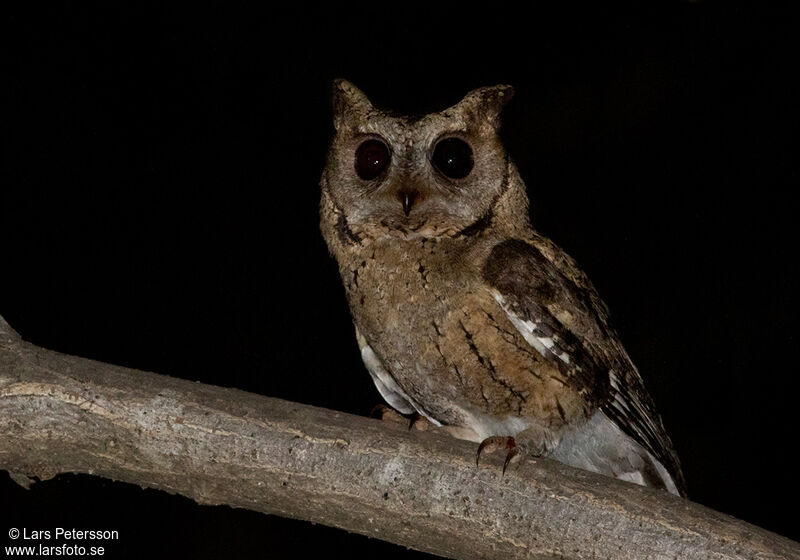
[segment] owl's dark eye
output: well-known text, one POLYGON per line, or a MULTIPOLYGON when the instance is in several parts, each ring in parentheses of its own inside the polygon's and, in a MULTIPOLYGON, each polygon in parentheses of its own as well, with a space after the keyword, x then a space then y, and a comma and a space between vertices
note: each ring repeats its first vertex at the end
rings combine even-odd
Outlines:
POLYGON ((472 150, 466 142, 458 138, 447 138, 438 142, 433 152, 432 161, 433 165, 443 174, 447 177, 454 179, 460 179, 466 177, 471 171, 473 167, 473 155, 472 150))
POLYGON ((355 165, 356 172, 361 179, 368 180, 372 180, 379 176, 388 165, 390 158, 388 147, 381 141, 374 139, 370 139, 362 143, 356 150, 355 165))

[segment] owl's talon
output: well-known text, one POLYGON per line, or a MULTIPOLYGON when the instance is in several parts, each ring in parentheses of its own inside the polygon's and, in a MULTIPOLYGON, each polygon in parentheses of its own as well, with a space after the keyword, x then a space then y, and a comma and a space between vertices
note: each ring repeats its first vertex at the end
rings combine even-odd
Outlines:
POLYGON ((377 404, 371 410, 369 416, 372 418, 376 418, 388 423, 404 425, 410 431, 413 429, 421 431, 426 431, 434 427, 427 418, 415 412, 410 415, 404 415, 389 406, 382 404, 377 404))
POLYGON ((504 475, 508 466, 513 459, 520 453, 518 448, 515 446, 509 450, 504 461, 502 472, 503 476, 504 475))
POLYGON ((476 456, 476 467, 479 466, 479 462, 482 452, 492 453, 496 450, 502 447, 508 450, 503 467, 503 473, 504 473, 508 464, 519 452, 516 443, 515 438, 510 436, 492 436, 483 440, 479 445, 476 456))

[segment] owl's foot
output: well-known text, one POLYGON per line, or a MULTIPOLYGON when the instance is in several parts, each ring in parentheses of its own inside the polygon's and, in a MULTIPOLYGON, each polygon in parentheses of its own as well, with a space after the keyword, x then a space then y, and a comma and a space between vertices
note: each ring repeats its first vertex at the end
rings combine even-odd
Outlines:
POLYGON ((499 449, 504 449, 507 451, 502 470, 504 475, 507 467, 511 460, 519 454, 519 449, 517 446, 515 438, 510 436, 492 436, 483 440, 479 445, 476 456, 476 466, 479 465, 481 454, 484 452, 492 453, 499 449))
POLYGON ((407 424, 408 419, 392 408, 384 404, 377 404, 372 409, 369 416, 373 418, 376 418, 386 422, 401 424, 407 424))
POLYGON ((408 416, 404 416, 389 406, 383 404, 379 404, 374 407, 370 413, 370 417, 378 418, 385 422, 387 422, 404 425, 410 430, 413 429, 421 431, 425 431, 433 427, 432 423, 425 417, 415 412, 408 416))
POLYGON ((427 418, 415 412, 409 417, 408 422, 408 430, 414 429, 420 431, 426 431, 435 427, 427 418))
POLYGON ((479 463, 481 453, 485 451, 491 453, 499 449, 506 449, 506 455, 503 466, 503 475, 512 460, 518 460, 526 456, 540 457, 552 451, 558 445, 558 438, 552 430, 534 425, 518 433, 516 437, 506 436, 492 436, 485 439, 479 445, 476 458, 476 467, 479 463))

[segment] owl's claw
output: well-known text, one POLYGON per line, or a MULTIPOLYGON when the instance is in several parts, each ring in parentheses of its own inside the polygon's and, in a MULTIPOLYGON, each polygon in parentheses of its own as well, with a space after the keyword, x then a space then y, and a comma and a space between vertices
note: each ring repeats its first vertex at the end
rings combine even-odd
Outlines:
POLYGON ((509 464, 513 459, 513 458, 519 454, 519 448, 515 446, 508 450, 508 452, 504 461, 502 470, 502 474, 504 475, 509 464))
POLYGON ((389 423, 405 425, 409 431, 413 429, 423 431, 430 429, 432 425, 428 419, 418 413, 415 412, 408 416, 403 415, 392 408, 384 404, 378 404, 371 409, 369 416, 389 423))
POLYGON ((483 440, 479 445, 476 456, 476 466, 478 466, 482 452, 486 452, 491 453, 500 448, 505 448, 507 452, 504 462, 502 472, 504 474, 510 462, 520 453, 514 437, 508 436, 492 436, 483 440))

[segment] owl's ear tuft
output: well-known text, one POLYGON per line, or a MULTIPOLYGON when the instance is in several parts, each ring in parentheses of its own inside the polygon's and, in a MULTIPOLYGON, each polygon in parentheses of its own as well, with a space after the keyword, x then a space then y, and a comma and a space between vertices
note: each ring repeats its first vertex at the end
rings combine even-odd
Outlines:
POLYGON ((349 81, 342 79, 338 79, 333 82, 332 94, 333 110, 333 120, 334 126, 337 131, 349 120, 353 120, 353 116, 363 116, 374 108, 365 94, 349 81))
POLYGON ((509 85, 498 85, 489 87, 482 87, 471 91, 453 108, 470 115, 477 119, 480 124, 487 124, 495 128, 499 128, 500 124, 499 114, 504 106, 512 99, 514 92, 514 88, 509 85))

